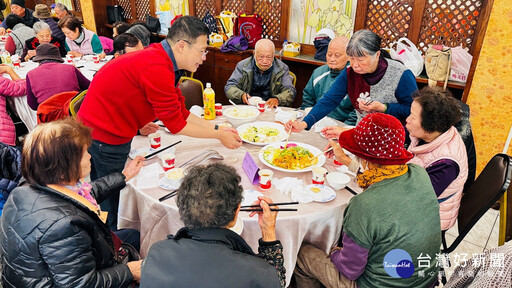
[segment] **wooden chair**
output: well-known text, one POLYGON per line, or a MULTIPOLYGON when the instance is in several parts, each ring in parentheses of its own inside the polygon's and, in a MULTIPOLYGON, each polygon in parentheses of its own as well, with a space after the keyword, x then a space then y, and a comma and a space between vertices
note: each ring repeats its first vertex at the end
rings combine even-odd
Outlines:
POLYGON ((185 98, 185 104, 187 109, 190 109, 194 105, 203 106, 203 95, 204 87, 201 81, 190 77, 181 77, 180 79, 178 88, 180 89, 182 94, 185 98))

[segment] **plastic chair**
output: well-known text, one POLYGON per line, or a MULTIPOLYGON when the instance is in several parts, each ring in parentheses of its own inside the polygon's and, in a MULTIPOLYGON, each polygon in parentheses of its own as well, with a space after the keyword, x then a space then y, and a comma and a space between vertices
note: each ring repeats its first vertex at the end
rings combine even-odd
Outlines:
POLYGON ((289 71, 289 73, 292 78, 292 81, 294 88, 296 84, 296 76, 293 72, 289 71))
POLYGON ((194 105, 203 106, 203 95, 204 87, 201 81, 193 78, 187 77, 181 77, 178 88, 180 89, 182 94, 185 98, 185 104, 187 109, 189 109, 194 105))
POLYGON ((70 113, 73 118, 76 118, 77 114, 82 103, 86 95, 87 91, 88 90, 85 90, 79 93, 74 97, 73 98, 70 103, 69 108, 70 113))
POLYGON ((37 120, 38 124, 43 123, 49 122, 71 116, 70 115, 70 110, 69 110, 71 99, 79 92, 75 91, 68 92, 64 92, 58 93, 50 97, 44 101, 38 106, 37 113, 37 120))
MULTIPOLYGON (((460 243, 478 221, 493 205, 497 201, 498 201, 508 188, 510 184, 512 176, 512 165, 510 157, 505 154, 497 154, 489 161, 484 169, 463 196, 461 200, 457 221, 459 234, 455 240, 448 247, 445 235, 446 231, 442 231, 442 253, 447 254, 453 252, 460 243)), ((443 273, 442 280, 446 285, 446 278, 443 273)))

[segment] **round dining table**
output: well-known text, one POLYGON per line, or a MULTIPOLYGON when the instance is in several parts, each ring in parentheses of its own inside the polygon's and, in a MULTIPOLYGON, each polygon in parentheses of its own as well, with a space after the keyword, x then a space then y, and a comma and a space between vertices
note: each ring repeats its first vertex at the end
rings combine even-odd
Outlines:
MULTIPOLYGON (((344 210, 353 194, 345 189, 336 190, 336 196, 332 201, 321 203, 313 202, 280 208, 297 208, 298 211, 282 211, 277 214, 276 235, 283 245, 284 263, 286 270, 286 282, 290 283, 299 250, 303 242, 309 243, 329 253, 332 247, 336 246, 340 236, 344 210)), ((174 234, 183 226, 174 197, 160 203, 159 199, 171 191, 157 187, 139 189, 137 183, 141 178, 134 178, 121 192, 120 198, 118 228, 137 228, 141 233, 141 255, 145 257, 153 243, 166 239, 169 234, 174 234)), ((248 151, 259 168, 273 170, 273 181, 286 177, 294 177, 302 180, 305 186, 311 184, 312 172, 285 172, 270 168, 259 160, 258 154, 262 146, 245 143, 238 149, 231 150, 226 148, 216 139, 204 139, 170 134, 162 128, 159 131, 162 137, 162 148, 181 140, 182 142, 175 146, 176 167, 208 149, 213 149, 217 151, 223 156, 224 160, 209 160, 205 163, 218 161, 234 167, 241 177, 241 185, 246 189, 258 190, 265 196, 270 198, 275 202, 292 202, 290 195, 286 195, 277 190, 274 184, 267 192, 259 190, 259 185, 253 185, 241 166, 245 155, 248 151)), ((249 217, 249 212, 239 212, 240 217, 243 221, 243 230, 241 235, 254 251, 258 251, 258 239, 262 237, 257 217, 249 217)), ((299 133, 292 133, 289 139, 290 143, 300 142, 314 146, 323 151, 329 141, 312 130, 299 133)), ((145 136, 137 136, 132 140, 131 149, 140 149, 149 146, 149 139, 145 136)), ((274 122, 275 114, 274 110, 269 109, 258 116, 257 121, 269 121, 274 122)), ((330 171, 338 171, 332 159, 327 159, 323 167, 330 171)), ((227 122, 226 117, 222 116, 210 121, 217 124, 227 122)), ((358 191, 357 184, 352 177, 348 186, 358 191)), ((147 165, 159 161, 157 156, 151 160, 147 160, 147 165)), ((163 177, 163 169, 159 176, 163 177)))
MULTIPOLYGON (((26 95, 18 97, 6 97, 15 112, 25 125, 29 132, 33 130, 37 124, 37 113, 28 106, 26 95)), ((98 63, 94 63, 92 59, 92 55, 87 55, 75 60, 71 63, 67 63, 64 58, 64 63, 70 65, 74 65, 87 79, 92 80, 94 75, 107 61, 111 60, 113 56, 108 56, 98 63)), ((15 67, 14 71, 23 79, 25 79, 28 72, 39 66, 38 62, 29 61, 25 62, 22 62, 20 67, 15 67)), ((2 75, 7 78, 11 78, 6 74, 2 75)))

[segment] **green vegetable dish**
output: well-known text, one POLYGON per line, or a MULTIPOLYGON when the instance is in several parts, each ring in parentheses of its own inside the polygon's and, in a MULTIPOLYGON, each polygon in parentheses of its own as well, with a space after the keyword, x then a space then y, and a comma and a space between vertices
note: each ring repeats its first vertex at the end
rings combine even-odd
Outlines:
POLYGON ((276 142, 282 140, 278 137, 279 135, 279 129, 270 127, 259 127, 251 126, 240 134, 242 138, 247 141, 257 143, 271 143, 276 142))

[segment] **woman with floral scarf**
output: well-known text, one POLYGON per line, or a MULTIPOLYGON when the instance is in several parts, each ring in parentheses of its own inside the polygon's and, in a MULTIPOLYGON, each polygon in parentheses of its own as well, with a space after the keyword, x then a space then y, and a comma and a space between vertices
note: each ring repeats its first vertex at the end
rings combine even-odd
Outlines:
POLYGON ((342 236, 342 247, 333 247, 329 258, 322 250, 304 242, 299 252, 295 274, 298 287, 318 287, 322 284, 327 287, 433 287, 437 282, 437 274, 436 257, 440 252, 441 234, 437 200, 427 173, 422 167, 412 164, 405 164, 414 156, 404 148, 405 131, 399 120, 392 116, 380 113, 370 113, 355 128, 341 133, 338 144, 331 140, 329 146, 333 147, 334 155, 337 160, 348 166, 350 170, 357 172, 357 183, 365 190, 351 199, 344 213, 342 236), (344 153, 342 147, 356 156, 354 161, 344 153), (430 257, 428 263, 422 261, 423 257, 430 257))

